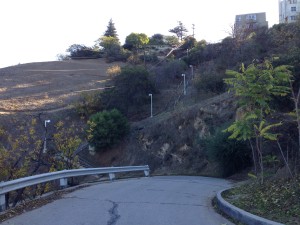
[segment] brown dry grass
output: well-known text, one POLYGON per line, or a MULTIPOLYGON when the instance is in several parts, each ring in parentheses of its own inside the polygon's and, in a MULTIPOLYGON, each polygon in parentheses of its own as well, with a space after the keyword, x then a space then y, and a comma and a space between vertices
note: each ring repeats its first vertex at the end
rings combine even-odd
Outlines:
POLYGON ((104 89, 110 76, 107 73, 107 69, 117 64, 123 66, 122 62, 107 64, 104 59, 89 59, 85 60, 57 61, 22 64, 17 66, 4 68, 0 69, 0 113, 39 111, 47 111, 66 107, 77 99, 81 92, 104 89))

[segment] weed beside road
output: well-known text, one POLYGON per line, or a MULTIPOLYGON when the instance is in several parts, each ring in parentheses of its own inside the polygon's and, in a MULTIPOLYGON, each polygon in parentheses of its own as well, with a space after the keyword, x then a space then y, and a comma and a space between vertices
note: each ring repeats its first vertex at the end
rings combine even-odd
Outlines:
POLYGON ((260 184, 256 181, 251 180, 241 185, 227 191, 222 194, 224 199, 237 207, 255 215, 274 221, 282 223, 287 225, 291 225, 300 224, 300 176, 295 179, 272 179, 266 180, 264 184, 260 184))

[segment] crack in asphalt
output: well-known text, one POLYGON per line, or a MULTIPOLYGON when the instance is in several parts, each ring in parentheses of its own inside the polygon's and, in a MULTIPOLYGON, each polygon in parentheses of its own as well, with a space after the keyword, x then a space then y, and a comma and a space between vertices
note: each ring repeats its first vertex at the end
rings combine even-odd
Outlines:
MULTIPOLYGON (((142 202, 128 201, 116 202, 109 200, 105 200, 105 202, 109 202, 113 204, 113 206, 109 211, 110 215, 116 217, 118 220, 120 216, 117 211, 119 204, 149 204, 156 205, 168 205, 185 206, 204 207, 208 207, 207 205, 201 204, 195 204, 181 203, 163 202, 156 202, 158 203, 152 202, 145 202, 147 201, 142 202)), ((70 197, 64 197, 67 199, 76 199, 92 201, 102 201, 102 202, 104 201, 99 199, 85 198, 73 196, 68 196, 70 197)), ((116 223, 108 223, 108 225, 113 225, 116 223)))
POLYGON ((107 225, 115 225, 120 218, 121 217, 118 213, 117 207, 118 209, 119 204, 113 201, 109 200, 106 201, 112 203, 113 206, 112 207, 109 211, 110 219, 107 223, 107 225))

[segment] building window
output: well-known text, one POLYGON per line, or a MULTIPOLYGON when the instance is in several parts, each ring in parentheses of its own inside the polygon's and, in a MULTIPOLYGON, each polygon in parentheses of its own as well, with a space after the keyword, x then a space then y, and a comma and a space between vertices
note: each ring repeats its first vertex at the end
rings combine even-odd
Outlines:
POLYGON ((294 12, 296 12, 296 7, 291 7, 291 11, 294 12))
POLYGON ((256 14, 250 14, 246 16, 246 19, 249 20, 256 20, 256 14))
POLYGON ((237 16, 236 18, 236 22, 241 22, 241 16, 237 16))
POLYGON ((298 18, 296 16, 292 16, 290 17, 292 21, 294 21, 298 18))
POLYGON ((293 3, 297 3, 297 0, 293 0, 293 3))

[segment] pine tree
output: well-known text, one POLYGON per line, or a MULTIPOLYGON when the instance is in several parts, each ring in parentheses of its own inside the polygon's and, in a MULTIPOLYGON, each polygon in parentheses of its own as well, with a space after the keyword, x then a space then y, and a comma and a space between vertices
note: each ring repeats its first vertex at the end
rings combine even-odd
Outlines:
POLYGON ((169 32, 174 33, 177 35, 178 39, 180 39, 181 42, 185 36, 186 38, 186 32, 188 32, 187 28, 185 27, 181 21, 178 21, 178 23, 179 25, 174 28, 169 30, 169 32))
POLYGON ((119 38, 118 37, 117 32, 114 24, 112 20, 111 18, 108 24, 107 29, 104 34, 104 36, 109 37, 119 38))

